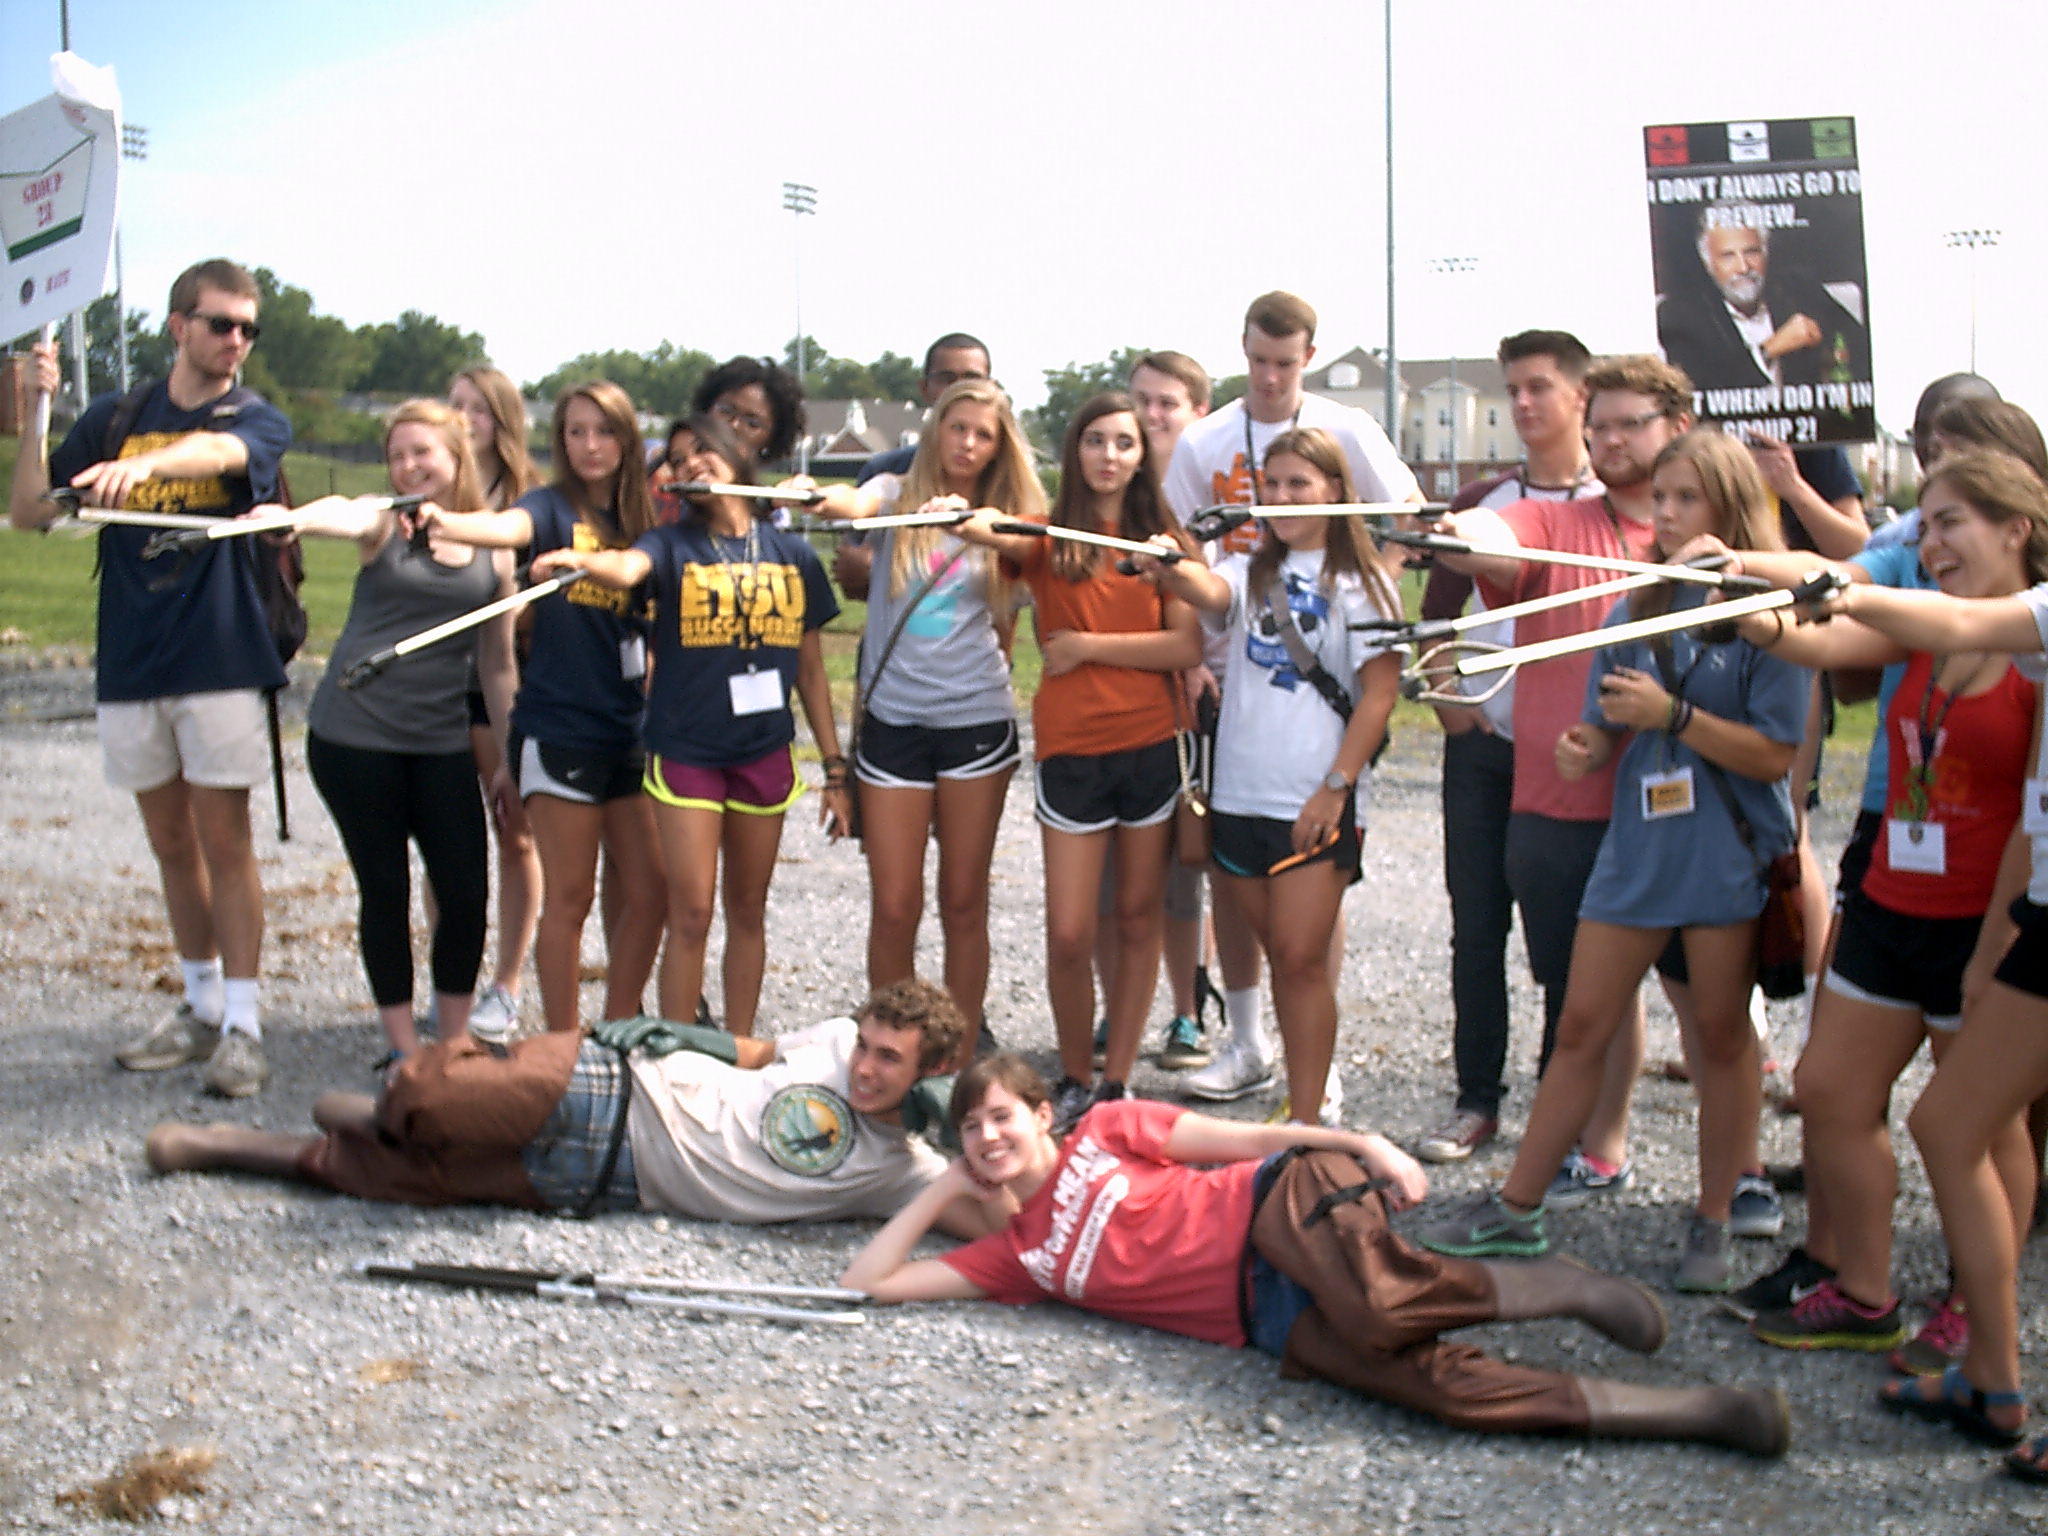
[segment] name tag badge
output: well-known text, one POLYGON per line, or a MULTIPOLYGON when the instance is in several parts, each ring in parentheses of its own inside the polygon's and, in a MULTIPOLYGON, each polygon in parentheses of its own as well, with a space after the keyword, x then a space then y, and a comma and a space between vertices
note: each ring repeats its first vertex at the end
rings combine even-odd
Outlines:
POLYGON ((620 640, 619 649, 621 672, 624 679, 636 682, 647 676, 647 652, 644 638, 633 636, 620 640))
POLYGON ((1893 870, 1939 876, 1946 875, 1945 826, 1937 823, 1888 818, 1886 824, 1888 860, 1893 870))
POLYGON ((780 671, 768 670, 736 674, 728 679, 732 713, 737 717, 778 710, 784 707, 782 679, 780 671))
POLYGON ((2023 782, 2022 815, 2024 831, 2031 837, 2048 836, 2048 778, 2030 778, 2023 782))
POLYGON ((1642 811, 1645 822, 1690 815, 1695 809, 1694 777, 1692 767, 1686 766, 1666 773, 1646 775, 1641 782, 1642 811))

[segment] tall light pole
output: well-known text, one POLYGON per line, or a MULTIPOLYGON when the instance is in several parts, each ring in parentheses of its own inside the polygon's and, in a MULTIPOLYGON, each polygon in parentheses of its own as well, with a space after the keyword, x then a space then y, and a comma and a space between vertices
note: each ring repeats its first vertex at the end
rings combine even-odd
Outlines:
MULTIPOLYGON (((125 285, 120 228, 117 222, 114 234, 114 255, 116 271, 116 329, 119 388, 124 395, 131 389, 131 369, 125 305, 125 285)), ((121 153, 123 158, 140 162, 147 160, 148 132, 146 127, 124 122, 121 132, 121 153)))
MULTIPOLYGON (((1449 399, 1447 459, 1451 483, 1450 489, 1455 490, 1458 483, 1458 433, 1460 410, 1457 380, 1457 350, 1454 344, 1450 349, 1447 386, 1449 399)), ((1467 275, 1477 268, 1478 258, 1470 256, 1450 256, 1430 259, 1426 264, 1431 271, 1444 276, 1467 275)))
MULTIPOLYGON (((798 381, 801 389, 807 370, 806 352, 802 316, 801 291, 800 229, 802 217, 816 214, 816 188, 805 184, 785 181, 782 185, 783 199, 782 206, 793 215, 793 263, 795 279, 796 337, 796 358, 798 381)), ((808 472, 808 432, 799 438, 797 472, 801 474, 808 472)))
POLYGON ((1982 248, 1995 247, 1999 244, 2002 231, 1995 229, 1966 229, 1947 232, 1944 242, 1951 248, 1961 247, 1969 249, 1970 301, 1970 372, 1976 373, 1977 293, 1977 251, 1982 248))
POLYGON ((1384 72, 1386 281, 1387 297, 1386 336, 1386 431, 1398 457, 1400 452, 1402 407, 1396 329, 1394 158, 1393 0, 1384 0, 1383 14, 1384 72))

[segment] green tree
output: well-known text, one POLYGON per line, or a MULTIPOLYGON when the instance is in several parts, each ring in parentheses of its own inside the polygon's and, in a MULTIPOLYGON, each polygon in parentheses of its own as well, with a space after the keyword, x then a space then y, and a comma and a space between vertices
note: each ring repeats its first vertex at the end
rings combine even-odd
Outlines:
POLYGON ((686 415, 696 387, 716 364, 710 354, 664 342, 647 354, 615 350, 579 355, 525 388, 528 394, 549 401, 566 386, 593 378, 607 378, 626 390, 640 410, 671 417, 686 415))
POLYGON ((885 350, 882 356, 867 366, 878 398, 914 403, 922 402, 923 369, 920 360, 901 356, 885 350))
POLYGON ((286 389, 345 390, 355 386, 370 356, 358 333, 337 317, 315 314, 313 296, 306 290, 280 282, 270 268, 257 268, 254 273, 261 296, 262 343, 252 351, 246 370, 251 386, 269 395, 286 389))
MULTIPOLYGON (((93 302, 86 311, 89 393, 94 396, 119 388, 119 341, 116 324, 119 295, 107 295, 93 302)), ((173 357, 173 348, 166 330, 149 327, 147 311, 130 309, 123 318, 128 337, 131 381, 138 383, 167 377, 173 357)))
POLYGON ((359 328, 355 334, 368 360, 355 382, 356 388, 415 396, 442 394, 455 373, 487 354, 483 338, 415 310, 408 310, 394 322, 359 328))
POLYGON ((1211 410, 1217 409, 1244 396, 1248 387, 1248 377, 1244 374, 1235 374, 1216 381, 1212 385, 1211 410))
POLYGON ((1045 369, 1046 399, 1043 405, 1026 413, 1027 423, 1037 441, 1056 452, 1063 441, 1068 422, 1082 403, 1099 392, 1124 389, 1132 366, 1145 348, 1122 348, 1102 362, 1087 365, 1071 363, 1060 369, 1045 369))

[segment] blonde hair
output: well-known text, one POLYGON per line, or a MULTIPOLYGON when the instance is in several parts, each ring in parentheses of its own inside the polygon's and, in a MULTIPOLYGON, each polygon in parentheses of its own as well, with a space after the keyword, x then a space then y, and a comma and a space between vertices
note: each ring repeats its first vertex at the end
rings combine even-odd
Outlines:
POLYGON ((496 492, 500 508, 511 505, 541 482, 527 445, 527 420, 524 401, 516 384, 501 371, 484 363, 461 370, 454 379, 467 381, 486 402, 494 424, 493 441, 474 444, 480 475, 487 459, 498 466, 498 474, 485 490, 496 492))
POLYGON ((603 547, 627 548, 654 525, 653 509, 635 409, 627 391, 607 379, 592 379, 565 388, 557 398, 553 415, 552 438, 555 461, 554 488, 568 499, 582 520, 598 532, 603 547), (599 516, 603 510, 592 503, 587 487, 571 469, 566 440, 566 414, 569 404, 578 397, 586 400, 598 410, 621 449, 619 466, 611 479, 611 510, 617 521, 617 530, 607 528, 599 516))
MULTIPOLYGON (((946 388, 932 408, 929 427, 920 438, 913 461, 903 479, 897 505, 905 512, 914 511, 935 497, 952 494, 941 461, 940 430, 950 410, 963 402, 995 407, 999 437, 995 455, 980 474, 971 499, 976 506, 991 506, 1014 518, 1043 521, 1047 509, 1030 450, 1004 391, 990 379, 965 379, 946 388)), ((937 527, 895 529, 889 591, 899 597, 916 573, 926 569, 945 532, 937 527)), ((985 563, 989 609, 997 614, 1008 612, 1011 586, 991 551, 975 550, 971 554, 985 563)))
MULTIPOLYGON (((1356 575, 1383 616, 1397 620, 1404 614, 1399 595, 1387 574, 1362 517, 1347 515, 1329 518, 1320 583, 1326 593, 1333 590, 1337 576, 1356 575)), ((1321 428, 1294 428, 1277 435, 1267 447, 1263 461, 1267 466, 1281 453, 1299 457, 1328 478, 1337 489, 1336 502, 1355 502, 1359 499, 1347 457, 1337 439, 1321 428)), ((1268 523, 1251 556, 1247 583, 1250 591, 1261 594, 1273 580, 1287 552, 1268 523)))
POLYGON ((388 462, 390 440, 397 427, 409 424, 423 425, 438 435, 454 460, 457 472, 447 498, 449 510, 474 510, 484 507, 484 496, 467 421, 463 414, 442 401, 416 397, 403 403, 386 419, 382 446, 388 462))

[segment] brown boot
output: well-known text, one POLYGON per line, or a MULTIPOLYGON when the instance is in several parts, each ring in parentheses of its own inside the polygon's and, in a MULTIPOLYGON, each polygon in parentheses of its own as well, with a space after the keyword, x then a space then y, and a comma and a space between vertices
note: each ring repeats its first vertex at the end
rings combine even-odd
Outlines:
POLYGON ((1553 1257, 1530 1261, 1480 1263, 1493 1282, 1499 1320, 1565 1317, 1580 1319, 1623 1347, 1642 1353, 1656 1352, 1668 1336, 1668 1320, 1662 1305, 1648 1289, 1634 1281, 1600 1272, 1566 1259, 1553 1257))
POLYGON ((1666 1439, 1716 1444, 1770 1458, 1783 1456, 1789 1447, 1791 1430, 1788 1402, 1782 1390, 1723 1387, 1672 1389, 1635 1386, 1603 1378, 1579 1377, 1578 1382, 1588 1407, 1588 1437, 1666 1439))

